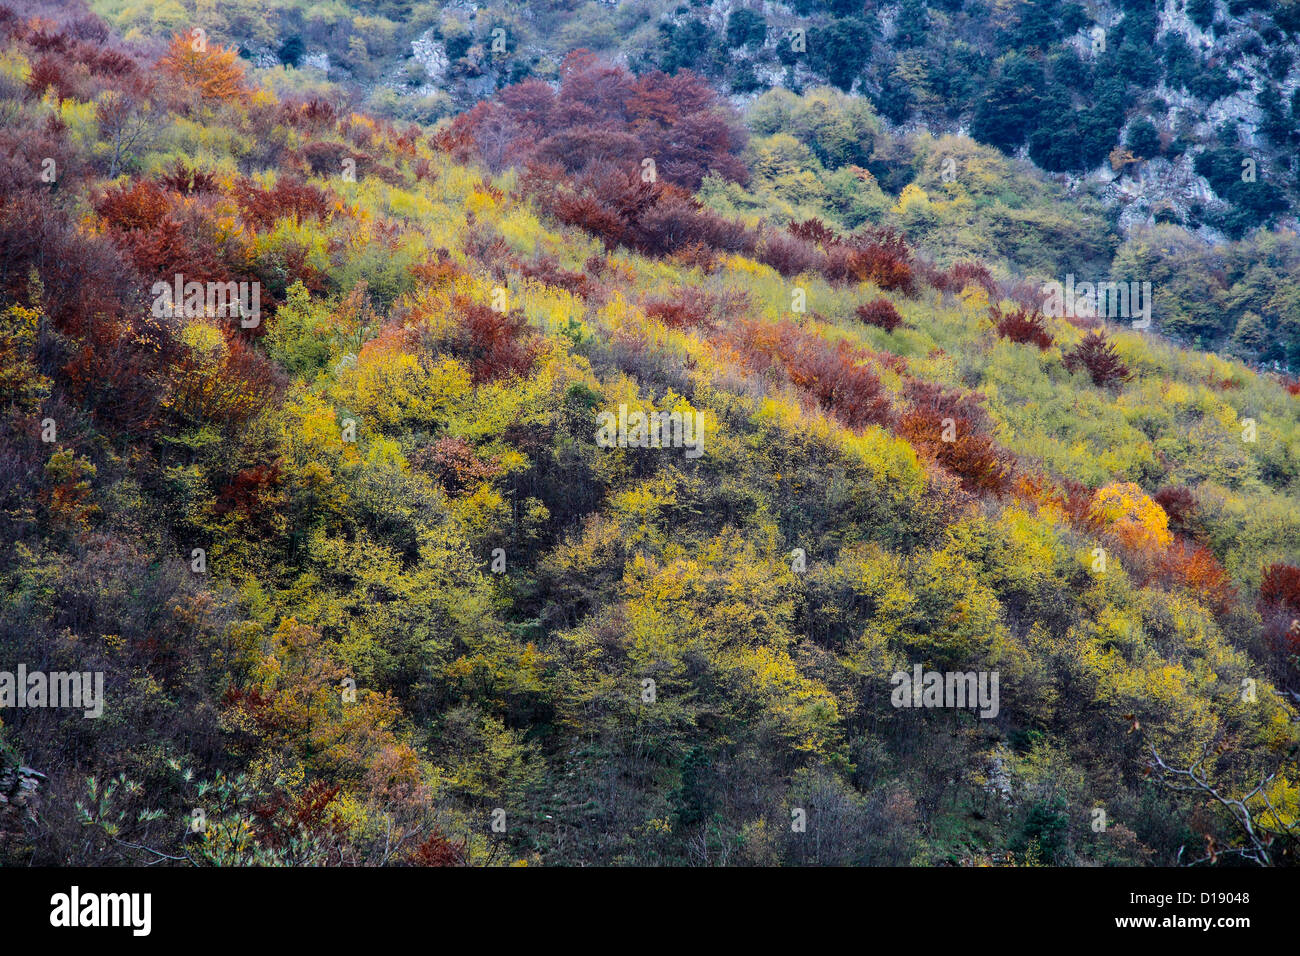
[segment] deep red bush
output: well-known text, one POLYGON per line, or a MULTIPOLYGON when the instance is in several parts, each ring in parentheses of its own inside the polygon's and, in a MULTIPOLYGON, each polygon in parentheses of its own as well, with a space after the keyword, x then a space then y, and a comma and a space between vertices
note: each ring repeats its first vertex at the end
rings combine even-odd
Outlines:
POLYGON ((78 91, 78 84, 70 72, 69 64, 61 57, 47 53, 37 58, 31 65, 26 87, 34 99, 43 96, 46 90, 52 88, 59 103, 68 98, 74 97, 78 91))
POLYGON ((811 218, 801 222, 788 224, 787 231, 796 238, 827 248, 840 242, 838 234, 818 218, 811 218))
POLYGON ((1089 332, 1075 349, 1065 355, 1064 362, 1066 368, 1073 371, 1083 368, 1087 370, 1094 384, 1103 387, 1128 381, 1133 375, 1119 356, 1114 346, 1103 331, 1094 330, 1089 332))
POLYGON ((1168 486, 1156 492, 1154 499, 1166 513, 1172 528, 1185 530, 1197 509, 1197 502, 1193 492, 1185 486, 1168 486))
POLYGON ((220 191, 220 185, 216 175, 195 169, 187 169, 182 161, 177 159, 169 172, 158 177, 158 182, 164 187, 184 195, 190 195, 200 193, 214 193, 220 191))
POLYGON ((760 251, 760 259, 787 275, 812 270, 820 271, 830 282, 871 282, 888 291, 901 291, 910 296, 914 291, 916 275, 911 252, 901 234, 887 227, 870 229, 845 237, 837 234, 821 220, 814 218, 802 222, 789 224, 784 235, 778 233, 767 237, 768 252, 760 251))
POLYGON ((966 260, 955 263, 945 271, 932 265, 922 266, 923 279, 934 288, 944 293, 957 293, 969 285, 981 286, 991 297, 997 294, 997 285, 986 265, 977 261, 966 260))
POLYGON ((532 262, 523 262, 516 264, 520 274, 528 278, 532 278, 551 286, 564 289, 576 295, 586 297, 595 293, 597 284, 582 272, 563 269, 553 256, 542 256, 532 262))
POLYGON ((990 307, 990 316, 999 335, 1016 343, 1036 345, 1041 351, 1051 347, 1053 339, 1046 326, 1046 319, 1041 313, 1020 307, 1003 314, 999 306, 994 305, 990 307))
POLYGON ((704 79, 686 70, 670 75, 654 70, 635 77, 624 67, 608 63, 586 51, 574 51, 562 63, 560 89, 553 91, 542 80, 530 79, 504 89, 495 101, 481 103, 455 119, 437 145, 452 152, 471 143, 481 159, 494 170, 536 162, 555 165, 574 176, 597 164, 610 164, 624 173, 650 174, 645 159, 653 162, 653 179, 695 191, 710 172, 744 183, 749 173, 739 157, 747 137, 735 114, 704 79))
POLYGON ((681 189, 665 182, 644 182, 640 176, 607 164, 594 164, 570 181, 557 165, 531 164, 520 179, 523 190, 560 221, 583 229, 601 238, 610 247, 623 245, 652 256, 672 255, 685 248, 700 247, 727 252, 750 251, 755 239, 744 225, 707 210, 681 189))
POLYGON ((850 261, 850 272, 859 281, 871 281, 886 291, 900 291, 909 295, 914 292, 914 274, 911 262, 911 254, 902 235, 890 229, 884 228, 855 236, 852 242, 853 255, 850 261))
POLYGON ((318 131, 332 129, 339 116, 339 112, 330 102, 319 97, 314 96, 308 99, 288 99, 280 102, 277 114, 277 123, 293 126, 297 128, 318 131))
POLYGON ((894 305, 886 299, 878 298, 870 303, 858 306, 855 313, 864 323, 878 327, 891 332, 903 324, 903 320, 894 305))
MULTIPOLYGON (((218 241, 219 229, 201 204, 174 204, 163 186, 153 181, 141 181, 123 190, 109 190, 97 206, 108 227, 107 234, 145 278, 170 280, 179 272, 187 281, 243 281, 247 279, 240 241, 218 241)), ((196 174, 199 186, 203 185, 203 174, 196 174)))

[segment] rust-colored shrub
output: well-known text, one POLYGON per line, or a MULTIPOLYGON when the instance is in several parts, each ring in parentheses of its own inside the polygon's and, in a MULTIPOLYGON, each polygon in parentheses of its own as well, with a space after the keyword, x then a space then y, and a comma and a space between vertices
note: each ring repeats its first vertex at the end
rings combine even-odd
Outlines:
POLYGON ((47 89, 52 87, 59 102, 76 95, 78 86, 70 72, 69 64, 62 58, 48 53, 40 56, 31 65, 26 85, 31 95, 36 98, 41 97, 47 89))
POLYGON ((456 277, 464 274, 464 270, 450 258, 450 252, 443 247, 434 251, 430 259, 411 267, 411 274, 419 284, 437 288, 452 281, 456 277))
POLYGON ((563 61, 558 91, 534 78, 506 88, 495 101, 481 103, 455 119, 449 129, 435 137, 439 147, 451 151, 471 144, 481 160, 494 170, 537 162, 556 165, 575 178, 602 164, 639 178, 650 170, 642 161, 653 159, 653 180, 695 191, 709 172, 744 183, 749 173, 739 156, 747 135, 732 110, 702 78, 685 69, 672 75, 653 70, 637 76, 586 51, 574 51, 563 61))
POLYGON ((536 357, 538 346, 521 312, 501 313, 459 295, 452 305, 458 324, 452 343, 452 353, 469 364, 475 384, 528 373, 536 357))
POLYGON ((1157 559, 1157 567, 1164 573, 1171 576, 1214 612, 1221 615, 1227 612, 1235 602, 1237 595, 1229 576, 1212 551, 1203 545, 1178 539, 1160 553, 1157 559))
MULTIPOLYGON (((112 215, 124 217, 130 228, 109 230, 109 236, 146 278, 170 280, 179 272, 187 281, 238 281, 244 278, 223 256, 223 249, 218 248, 215 227, 200 208, 189 206, 175 208, 157 222, 149 224, 148 220, 153 212, 152 207, 142 206, 124 211, 115 209, 112 215)), ((240 244, 232 242, 224 244, 224 253, 238 260, 240 244)))
POLYGON ((594 163, 571 181, 556 164, 531 163, 520 178, 521 189, 562 222, 582 228, 602 239, 608 247, 623 245, 649 255, 665 256, 691 246, 730 252, 750 251, 756 239, 743 225, 706 209, 681 189, 663 181, 646 182, 637 174, 606 164, 594 163))
POLYGON ((95 210, 108 228, 123 231, 154 229, 159 225, 170 210, 170 202, 166 193, 157 182, 143 180, 120 186, 110 186, 94 204, 95 210))
POLYGON ((987 434, 990 419, 976 395, 943 388, 939 384, 910 380, 905 386, 904 393, 911 405, 900 418, 899 433, 921 452, 957 476, 967 491, 1005 494, 1013 487, 1014 459, 987 434))
POLYGON ((1271 565, 1266 569, 1260 586, 1259 599, 1261 604, 1285 609, 1300 614, 1300 567, 1278 562, 1271 565))
POLYGON ((851 241, 852 254, 849 267, 852 275, 857 281, 871 281, 886 291, 898 291, 911 295, 914 291, 914 276, 911 260, 911 254, 902 235, 887 227, 856 236, 851 241))
POLYGON ((671 258, 674 262, 687 268, 697 268, 706 274, 712 274, 718 268, 718 258, 713 249, 700 240, 686 244, 674 252, 671 258))
POLYGON ((500 473, 500 467, 496 460, 485 460, 479 456, 471 443, 462 438, 444 436, 436 441, 433 445, 414 456, 414 464, 425 468, 438 478, 448 492, 454 495, 471 489, 500 473))
POLYGON ((289 177, 282 177, 269 189, 262 189, 250 180, 244 179, 235 183, 232 193, 241 210, 241 214, 247 224, 258 230, 268 230, 280 218, 291 217, 298 221, 321 220, 328 214, 330 207, 330 197, 318 187, 289 177))
POLYGON ((651 300, 646 303, 645 310, 647 316, 659 319, 669 328, 675 329, 696 328, 711 328, 714 323, 712 298, 701 290, 690 288, 683 288, 675 292, 672 298, 651 300))
POLYGON ((784 243, 768 242, 775 249, 771 259, 763 259, 784 274, 793 274, 778 264, 778 257, 793 260, 802 260, 797 271, 818 270, 831 282, 852 282, 871 281, 886 291, 900 291, 909 295, 913 293, 917 273, 912 261, 911 252, 901 234, 888 227, 868 229, 847 237, 840 236, 822 221, 816 218, 788 225, 784 243))
POLYGON ((840 242, 838 234, 819 219, 811 218, 802 222, 788 224, 787 231, 796 238, 825 248, 840 242))
POLYGON ((308 99, 290 99, 282 101, 279 105, 276 118, 278 123, 304 129, 315 130, 332 129, 339 116, 339 112, 330 102, 319 97, 314 96, 308 99))
POLYGON ((1272 664, 1281 680, 1293 683, 1300 679, 1300 567, 1280 562, 1270 565, 1264 572, 1257 602, 1257 607, 1263 621, 1265 641, 1273 657, 1272 664))
POLYGON ((431 834, 423 841, 415 845, 409 855, 409 861, 413 866, 430 867, 458 867, 467 865, 467 840, 453 841, 444 836, 436 826, 431 834))
POLYGON ((880 378, 867 362, 876 356, 852 348, 845 341, 833 346, 817 335, 807 332, 788 322, 772 325, 739 321, 732 331, 730 341, 750 367, 760 371, 779 368, 791 383, 816 401, 818 405, 851 428, 861 428, 871 424, 888 425, 894 421, 892 404, 880 378))
POLYGON ((950 291, 958 292, 972 284, 980 286, 991 296, 995 295, 997 291, 997 286, 987 266, 977 261, 964 260, 953 264, 948 270, 947 278, 950 291))
POLYGON ((945 270, 929 262, 920 262, 915 265, 916 272, 919 279, 938 291, 949 294, 960 292, 969 285, 974 285, 984 289, 991 298, 997 296, 997 285, 986 265, 977 261, 963 259, 945 270))

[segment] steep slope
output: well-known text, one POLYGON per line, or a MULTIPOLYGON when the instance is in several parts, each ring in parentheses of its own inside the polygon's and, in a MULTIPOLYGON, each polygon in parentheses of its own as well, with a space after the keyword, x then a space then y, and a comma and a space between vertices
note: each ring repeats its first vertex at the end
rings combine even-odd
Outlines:
POLYGON ((1300 613, 1300 399, 1277 377, 1096 319, 1046 317, 1025 301, 1013 265, 925 261, 894 229, 732 219, 693 197, 694 187, 783 190, 746 167, 732 114, 689 77, 633 76, 594 57, 570 58, 559 90, 527 85, 433 133, 255 89, 231 50, 178 35, 158 60, 142 59, 73 7, 40 23, 0 11, 5 38, 0 183, 2 660, 104 673, 104 717, 51 708, 0 709, 0 754, 43 773, 40 813, 3 821, 5 862, 100 863, 176 858, 225 863, 874 863, 1172 863, 1192 857, 1294 861, 1297 617, 1300 613), (900 707, 897 676, 917 669, 998 677, 992 707, 900 707), (1172 792, 1165 771, 1199 762, 1213 786, 1251 797, 1254 838, 1208 798, 1172 792), (209 283, 257 283, 238 313, 208 308, 209 283), (503 111, 570 136, 562 150, 505 125, 503 111), (638 412, 667 413, 658 443, 639 428, 638 412))

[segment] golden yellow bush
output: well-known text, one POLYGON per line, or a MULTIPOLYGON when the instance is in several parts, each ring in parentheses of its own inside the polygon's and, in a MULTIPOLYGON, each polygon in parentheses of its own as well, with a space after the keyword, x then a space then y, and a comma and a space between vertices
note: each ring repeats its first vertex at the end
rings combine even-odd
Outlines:
POLYGON ((1090 506, 1090 516, 1127 545, 1136 548, 1151 549, 1167 547, 1173 540, 1168 528, 1168 517, 1161 507, 1132 482, 1111 483, 1097 490, 1090 506))

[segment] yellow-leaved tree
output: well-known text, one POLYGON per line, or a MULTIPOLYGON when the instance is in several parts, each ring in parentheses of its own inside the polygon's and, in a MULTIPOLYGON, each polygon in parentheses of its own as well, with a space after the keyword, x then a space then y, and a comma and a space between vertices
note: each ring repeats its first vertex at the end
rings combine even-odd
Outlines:
POLYGON ((1113 534, 1129 547, 1150 550, 1164 548, 1170 545, 1173 539, 1168 527, 1168 517, 1161 507, 1132 482, 1108 484, 1096 491, 1089 509, 1090 516, 1104 529, 1113 534))

